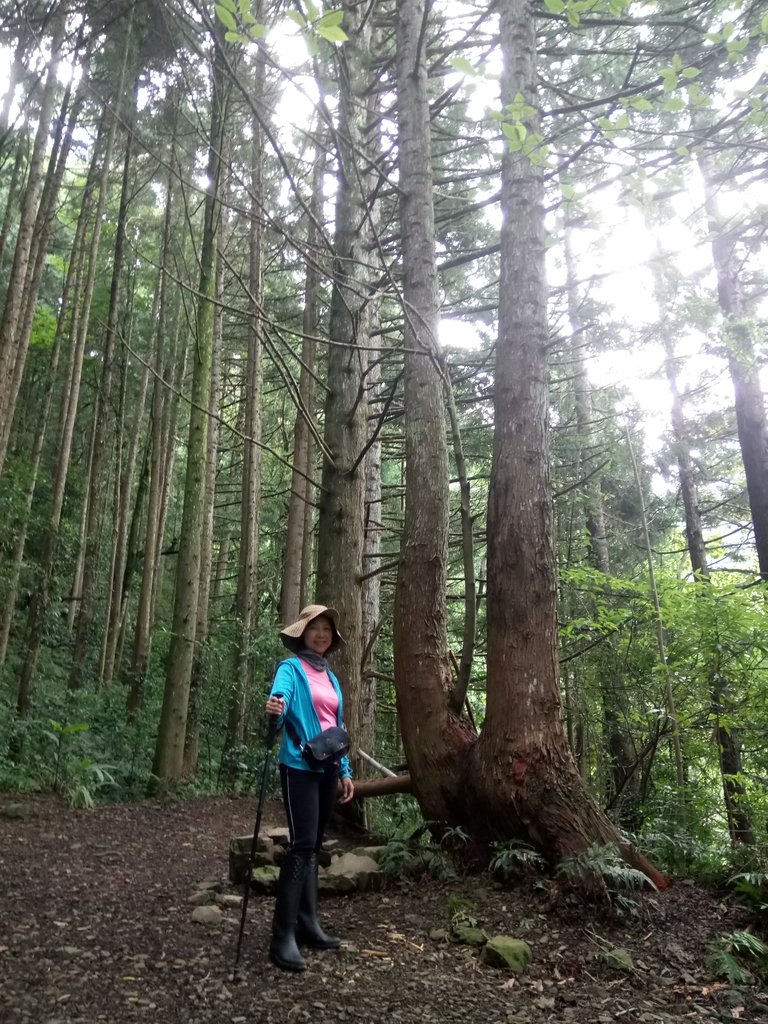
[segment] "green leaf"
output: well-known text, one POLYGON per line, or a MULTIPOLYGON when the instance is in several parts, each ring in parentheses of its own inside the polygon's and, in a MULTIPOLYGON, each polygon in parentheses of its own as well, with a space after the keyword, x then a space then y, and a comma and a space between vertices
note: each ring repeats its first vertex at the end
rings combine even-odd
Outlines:
POLYGON ((237 11, 237 7, 234 0, 219 0, 220 6, 233 13, 233 14, 237 11))
POLYGON ((219 3, 215 5, 215 11, 220 21, 229 29, 236 32, 237 26, 236 21, 232 13, 226 7, 219 3))
POLYGON ((345 13, 341 10, 328 11, 318 22, 318 27, 323 26, 341 26, 343 19, 345 13))
POLYGON ((252 17, 250 14, 250 0, 240 0, 239 7, 240 16, 244 18, 248 17, 252 17))
POLYGON ((228 42, 240 42, 244 41, 243 37, 236 31, 227 31, 225 34, 225 40, 228 42))
POLYGON ((254 24, 249 26, 248 31, 249 36, 253 39, 261 39, 266 37, 269 30, 267 25, 256 22, 255 21, 254 24))
POLYGON ((768 14, 763 16, 760 25, 760 30, 762 34, 768 35, 768 14))
POLYGON ((576 192, 574 186, 567 183, 561 183, 560 187, 563 198, 569 201, 575 200, 576 196, 576 192))
POLYGON ((653 105, 646 97, 635 97, 629 102, 632 108, 639 111, 647 111, 653 109, 653 105))
POLYGON ((317 6, 311 0, 307 0, 306 5, 310 20, 314 21, 318 19, 320 15, 320 12, 317 6))
POLYGON ((680 73, 683 78, 688 79, 693 79, 699 76, 701 72, 698 68, 690 66, 683 69, 680 73))
POLYGON ((288 10, 286 13, 288 18, 296 23, 300 28, 305 28, 307 23, 305 18, 300 12, 293 10, 288 10))
POLYGON ((452 57, 449 63, 455 70, 464 74, 475 75, 476 73, 474 68, 470 61, 463 57, 452 57))
POLYGON ((348 40, 348 36, 343 29, 337 26, 324 27, 322 24, 318 24, 317 28, 318 34, 330 42, 344 42, 348 40))
POLYGON ((545 0, 545 5, 550 12, 558 14, 563 12, 565 9, 565 4, 564 0, 545 0))

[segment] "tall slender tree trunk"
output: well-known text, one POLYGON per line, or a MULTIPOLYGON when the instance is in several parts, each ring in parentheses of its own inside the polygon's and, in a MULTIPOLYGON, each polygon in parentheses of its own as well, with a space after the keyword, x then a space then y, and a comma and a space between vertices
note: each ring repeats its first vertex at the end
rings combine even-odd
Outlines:
POLYGON ((128 211, 131 198, 132 162, 134 143, 133 125, 136 113, 138 90, 138 77, 130 92, 130 107, 125 116, 127 127, 120 202, 116 227, 109 306, 105 331, 102 369, 97 395, 93 426, 93 452, 88 494, 82 577, 76 621, 72 660, 68 682, 70 689, 77 689, 82 685, 91 636, 91 628, 96 612, 96 593, 99 568, 99 541, 104 505, 104 497, 107 468, 106 461, 112 437, 112 390, 119 330, 120 307, 124 282, 124 260, 128 211))
MULTIPOLYGON (((44 534, 39 562, 38 579, 30 603, 24 644, 26 651, 20 674, 17 698, 17 715, 23 719, 28 712, 50 594, 50 587, 58 544, 59 530, 69 468, 80 389, 84 351, 97 266, 99 243, 108 188, 108 180, 116 128, 116 119, 104 112, 84 191, 75 237, 72 262, 67 276, 74 275, 72 311, 69 333, 71 340, 71 353, 58 430, 58 456, 52 488, 51 508, 44 534), (92 211, 92 230, 87 252, 85 242, 92 211)), ((62 332, 66 329, 67 316, 66 303, 62 304, 56 331, 62 332)))
MULTIPOLYGON (((672 397, 671 420, 678 474, 685 515, 685 526, 688 551, 695 580, 700 584, 709 584, 711 580, 701 519, 698 490, 690 447, 683 402, 678 383, 677 363, 672 335, 668 326, 661 331, 665 350, 665 370, 672 397)), ((732 701, 729 682, 718 663, 712 666, 712 713, 715 720, 715 731, 725 807, 732 844, 755 845, 755 834, 746 803, 746 790, 742 778, 740 729, 723 723, 722 719, 732 701)), ((719 652, 719 645, 712 643, 713 648, 719 652)), ((719 656, 715 655, 715 662, 719 661, 719 656)), ((659 281, 657 291, 662 289, 659 281)))
POLYGON ((309 423, 314 417, 315 405, 314 380, 319 313, 318 291, 320 283, 319 258, 320 233, 318 227, 322 219, 323 187, 325 158, 319 145, 313 171, 312 197, 307 229, 307 253, 302 332, 301 364, 298 389, 300 406, 297 410, 294 427, 292 470, 282 574, 280 609, 280 621, 285 624, 295 621, 306 602, 306 583, 309 573, 305 543, 306 529, 311 520, 307 513, 311 499, 314 443, 309 423))
MULTIPOLYGON (((206 472, 201 549, 199 589, 195 635, 196 639, 192 671, 184 749, 183 774, 185 778, 192 778, 197 771, 200 743, 200 730, 202 701, 207 679, 206 643, 209 633, 216 495, 220 431, 219 417, 221 394, 223 326, 223 308, 217 304, 214 314, 210 407, 212 415, 208 430, 206 472)), ((222 293, 223 261, 220 255, 217 265, 216 295, 222 293)))
MULTIPOLYGON (((603 740, 609 763, 609 770, 606 788, 606 800, 615 818, 632 831, 636 830, 641 777, 634 737, 627 725, 631 720, 631 712, 625 689, 616 676, 611 659, 599 659, 597 671, 602 703, 603 721, 602 726, 603 740)), ((597 459, 592 390, 588 376, 585 349, 586 340, 579 310, 576 261, 572 249, 572 225, 565 225, 564 246, 568 288, 568 314, 572 341, 571 358, 574 368, 574 400, 579 447, 579 472, 591 471, 591 461, 597 459), (589 466, 583 457, 587 450, 592 453, 589 466)), ((611 571, 600 473, 592 473, 583 488, 583 514, 587 532, 589 564, 608 578, 611 571)))
MULTIPOLYGON (((235 603, 237 633, 233 669, 233 688, 229 709, 226 746, 242 745, 245 737, 246 710, 251 678, 250 643, 255 620, 255 601, 258 566, 261 487, 261 447, 262 345, 262 269, 264 234, 263 136, 261 122, 264 113, 252 116, 249 253, 249 307, 247 357, 244 372, 243 396, 245 416, 241 497, 241 512, 238 581, 235 603)), ((256 56, 253 87, 254 102, 260 107, 266 108, 266 57, 260 48, 256 56)))
MULTIPOLYGON (((133 485, 140 439, 143 435, 144 413, 149 380, 152 352, 150 358, 143 367, 138 394, 135 399, 134 412, 128 435, 128 446, 121 470, 116 476, 116 485, 114 509, 113 552, 110 593, 108 603, 108 614, 104 640, 103 661, 99 676, 99 685, 111 680, 115 674, 115 663, 118 643, 127 597, 124 587, 129 550, 129 534, 133 516, 133 485)), ((128 360, 126 355, 123 372, 127 374, 128 360)))
POLYGON ((52 54, 40 107, 37 131, 28 169, 26 187, 22 204, 13 263, 10 273, 0 325, 0 475, 4 466, 15 407, 13 391, 14 372, 19 352, 19 335, 18 330, 24 302, 24 283, 28 273, 39 200, 43 182, 43 167, 57 88, 57 74, 64 29, 64 17, 58 19, 51 47, 52 54))
POLYGON ((200 272, 188 442, 181 531, 175 589, 171 644, 168 659, 162 709, 153 762, 153 775, 162 789, 171 786, 182 777, 184 748, 197 616, 207 453, 208 414, 207 405, 210 395, 218 231, 220 223, 221 154, 223 150, 226 115, 226 85, 218 26, 213 39, 213 63, 211 125, 207 172, 208 189, 204 206, 204 225, 200 259, 200 272))
POLYGON ((710 230, 713 259, 717 280, 718 299, 725 323, 723 333, 729 370, 733 385, 737 428, 745 474, 760 576, 768 581, 768 424, 760 375, 760 362, 756 351, 757 327, 745 305, 736 249, 739 237, 724 227, 718 212, 713 168, 707 155, 703 153, 698 158, 705 191, 705 208, 710 230))
MULTIPOLYGON (((176 415, 178 404, 176 393, 184 377, 187 349, 179 344, 179 331, 170 342, 168 325, 164 314, 158 322, 158 343, 151 413, 149 484, 147 500, 146 529, 143 548, 142 569, 130 663, 125 677, 129 687, 126 707, 129 718, 134 718, 142 707, 144 684, 149 661, 155 612, 155 598, 165 518, 164 495, 169 485, 165 475, 172 472, 171 453, 175 451, 176 415), (169 392, 168 383, 174 390, 169 392)), ((161 301, 161 311, 165 309, 166 300, 161 301)))
MULTIPOLYGON (((0 270, 3 265, 6 247, 10 232, 11 225, 17 217, 17 210, 18 198, 22 191, 26 166, 26 160, 29 155, 27 138, 25 137, 17 143, 15 158, 8 189, 2 224, 0 228, 0 270)), ((5 290, 0 290, 0 297, 5 297, 5 290)))

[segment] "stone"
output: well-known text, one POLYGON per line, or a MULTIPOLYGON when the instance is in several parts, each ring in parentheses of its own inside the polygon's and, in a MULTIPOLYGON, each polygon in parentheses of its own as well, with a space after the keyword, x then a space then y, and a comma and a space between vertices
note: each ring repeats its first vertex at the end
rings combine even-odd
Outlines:
POLYGON ((433 928, 429 934, 430 940, 437 942, 446 942, 449 938, 449 931, 444 928, 433 928))
MULTIPOLYGON (((250 852, 253 838, 252 834, 233 837, 230 841, 230 852, 244 853, 247 856, 250 852)), ((270 850, 274 844, 270 836, 264 833, 260 833, 257 837, 256 848, 256 852, 266 852, 270 850)))
POLYGON ((215 905, 197 906, 192 913, 192 920, 197 923, 207 925, 214 925, 220 923, 223 919, 223 914, 221 908, 215 905))
POLYGON ((288 846, 290 842, 290 834, 288 828, 273 828, 266 833, 267 837, 271 840, 274 845, 284 846, 288 846))
POLYGON ((221 881, 217 879, 208 879, 196 883, 195 888, 197 890, 209 890, 215 892, 221 892, 223 887, 221 881))
POLYGON ((318 877, 318 890, 319 894, 324 894, 337 895, 349 893, 355 891, 357 887, 354 879, 346 875, 331 875, 327 873, 320 873, 318 877))
POLYGON ((253 871, 251 878, 251 886, 252 890, 265 894, 269 894, 276 891, 279 874, 279 869, 273 865, 267 865, 258 868, 253 871))
POLYGON ((481 953, 481 959, 490 966, 519 973, 523 973, 532 960, 532 950, 526 941, 506 936, 499 935, 489 938, 481 953))
POLYGON ((231 894, 217 894, 215 898, 216 904, 224 908, 231 907, 241 907, 243 899, 242 895, 231 894))
POLYGON ((31 804, 22 802, 15 802, 7 805, 0 810, 0 815, 7 818, 23 818, 33 816, 35 812, 34 808, 31 804))
POLYGON ((214 903, 216 895, 213 890, 205 889, 201 889, 189 896, 187 902, 195 906, 202 906, 214 903))
MULTIPOLYGON (((252 842, 252 836, 234 837, 230 842, 229 857, 229 879, 232 884, 242 884, 245 880, 249 861, 252 842)), ((256 868, 274 863, 274 845, 268 836, 260 834, 257 838, 256 850, 253 863, 256 868)))
POLYGON ((351 853, 357 856, 369 857, 378 863, 380 856, 389 848, 385 845, 379 845, 377 846, 364 846, 358 847, 352 850, 351 853))
POLYGON ((380 867, 373 858, 349 852, 333 860, 332 864, 325 870, 325 875, 330 877, 345 876, 353 881, 354 887, 362 891, 377 889, 381 887, 383 876, 380 867))

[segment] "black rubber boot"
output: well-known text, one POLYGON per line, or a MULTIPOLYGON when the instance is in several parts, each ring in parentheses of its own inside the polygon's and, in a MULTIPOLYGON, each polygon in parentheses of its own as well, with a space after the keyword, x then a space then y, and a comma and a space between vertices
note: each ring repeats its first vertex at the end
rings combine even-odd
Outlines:
POLYGON ((318 879, 318 870, 317 855, 313 854, 307 864, 299 906, 296 934, 297 942, 315 949, 334 949, 340 946, 340 938, 329 935, 322 930, 317 919, 318 879))
POLYGON ((299 906, 308 866, 305 860, 290 851, 281 864, 273 922, 272 937, 269 951, 270 959, 282 969, 296 971, 304 970, 307 966, 299 951, 296 941, 296 931, 299 906))

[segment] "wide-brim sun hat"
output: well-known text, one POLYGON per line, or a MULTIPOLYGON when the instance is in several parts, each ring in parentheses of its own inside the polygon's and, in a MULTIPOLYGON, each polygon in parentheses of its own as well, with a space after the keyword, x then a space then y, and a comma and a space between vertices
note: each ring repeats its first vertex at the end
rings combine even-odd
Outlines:
POLYGON ((332 642, 326 653, 330 653, 346 642, 339 631, 339 612, 334 608, 321 605, 310 605, 301 610, 299 617, 296 621, 284 627, 280 632, 280 637, 284 645, 294 653, 298 652, 303 646, 301 639, 305 630, 312 621, 322 615, 326 616, 331 622, 333 634, 332 642))

